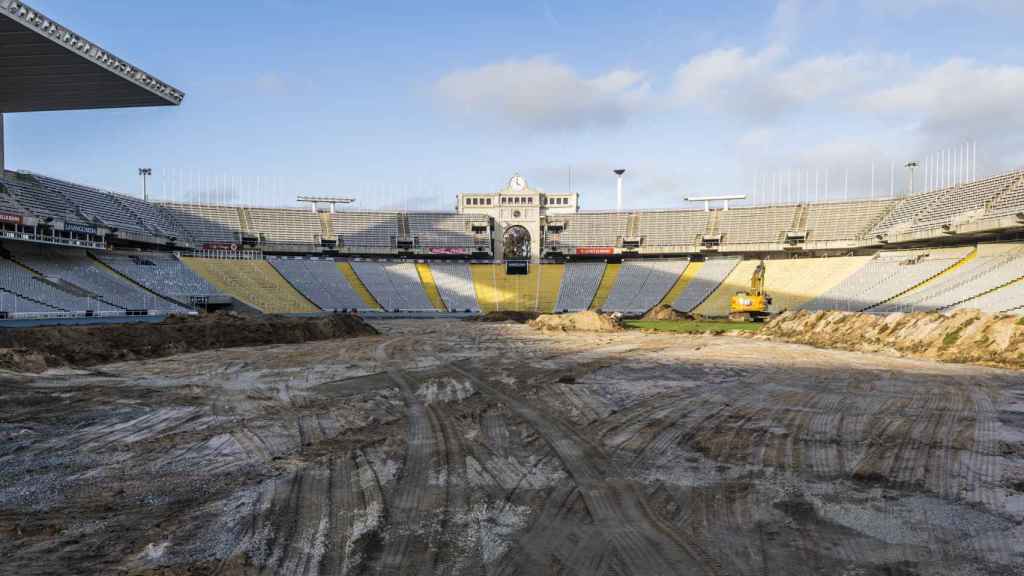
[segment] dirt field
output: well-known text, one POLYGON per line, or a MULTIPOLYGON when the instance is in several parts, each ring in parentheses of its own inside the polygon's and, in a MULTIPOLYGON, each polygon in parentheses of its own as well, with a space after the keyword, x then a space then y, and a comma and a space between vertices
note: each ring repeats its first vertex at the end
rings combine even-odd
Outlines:
POLYGON ((865 354, 731 336, 657 334, 641 332, 544 334, 524 326, 450 321, 390 321, 377 323, 381 336, 203 352, 92 368, 2 377, 0 392, 0 574, 504 574, 967 575, 1024 573, 1024 373, 865 354))

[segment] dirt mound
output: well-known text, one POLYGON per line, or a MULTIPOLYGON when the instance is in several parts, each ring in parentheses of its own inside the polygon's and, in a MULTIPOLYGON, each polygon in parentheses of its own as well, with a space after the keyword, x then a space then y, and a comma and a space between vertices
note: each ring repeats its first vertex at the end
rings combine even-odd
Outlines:
POLYGON ((658 321, 669 320, 689 320, 693 319, 692 315, 680 312, 676 310, 669 305, 659 305, 647 312, 641 319, 644 320, 658 321))
POLYGON ((527 323, 537 318, 539 314, 535 312, 515 311, 495 311, 484 314, 467 318, 466 321, 479 322, 513 322, 523 324, 527 323))
POLYGON ((591 311, 583 311, 574 313, 541 315, 529 323, 532 328, 544 331, 559 331, 614 332, 623 330, 620 320, 614 317, 591 311))
POLYGON ((115 325, 50 326, 0 331, 0 368, 24 372, 40 372, 46 369, 61 366, 84 367, 108 363, 166 356, 179 353, 232 347, 303 342, 377 334, 376 330, 356 315, 338 314, 315 317, 262 316, 253 317, 219 313, 196 317, 172 316, 163 322, 115 325))
POLYGON ((818 346, 863 351, 881 351, 951 362, 983 364, 1019 368, 1024 368, 1024 318, 983 314, 975 310, 963 310, 948 316, 936 313, 897 313, 886 316, 833 311, 812 312, 804 311, 786 312, 772 319, 761 331, 762 336, 818 346))

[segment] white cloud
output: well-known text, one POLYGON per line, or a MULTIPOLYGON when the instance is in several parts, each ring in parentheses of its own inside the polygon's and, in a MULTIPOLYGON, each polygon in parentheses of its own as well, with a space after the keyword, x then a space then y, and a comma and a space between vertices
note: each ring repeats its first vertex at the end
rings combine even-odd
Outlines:
POLYGON ((452 72, 439 79, 434 87, 436 95, 456 112, 500 121, 530 129, 545 130, 576 129, 591 126, 621 123, 646 102, 650 90, 643 73, 627 69, 612 70, 600 76, 585 78, 567 66, 544 56, 523 60, 510 60, 473 69, 452 72))
POLYGON ((719 49, 696 56, 678 68, 674 80, 674 92, 679 103, 697 105, 755 121, 771 120, 827 97, 845 98, 900 67, 900 59, 891 56, 859 53, 823 55, 791 61, 785 60, 786 52, 781 46, 774 45, 752 54, 741 48, 719 49))
MULTIPOLYGON (((1024 67, 983 65, 968 59, 955 58, 923 71, 907 80, 863 95, 859 102, 863 109, 894 121, 909 121, 921 142, 933 142, 944 146, 966 139, 977 139, 990 150, 1012 150, 1024 145, 1024 112, 1020 105, 1020 94, 1024 93, 1024 67)), ((989 159, 993 165, 1005 167, 1019 161, 1017 157, 1009 156, 989 159)))
POLYGON ((1024 66, 985 66, 971 60, 955 58, 924 71, 909 80, 865 95, 862 101, 867 109, 891 115, 908 115, 921 118, 923 129, 939 132, 951 131, 964 136, 978 130, 986 131, 994 129, 1007 130, 1024 128, 1024 114, 1020 106, 1020 94, 1024 93, 1024 66))

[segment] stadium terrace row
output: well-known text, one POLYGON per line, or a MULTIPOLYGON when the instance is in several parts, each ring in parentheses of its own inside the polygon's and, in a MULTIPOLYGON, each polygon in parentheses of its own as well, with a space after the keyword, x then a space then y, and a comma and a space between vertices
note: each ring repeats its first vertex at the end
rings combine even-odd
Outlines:
MULTIPOLYGON (((448 212, 400 212, 347 210, 331 213, 295 208, 267 208, 167 202, 154 203, 34 173, 6 171, 0 180, 0 221, 5 229, 62 238, 77 236, 101 243, 114 241, 179 249, 234 249, 248 247, 269 253, 306 254, 332 253, 352 256, 449 255, 493 257, 495 224, 486 216, 448 212)), ((721 253, 802 249, 813 250, 866 248, 947 237, 952 234, 987 233, 1019 229, 1024 223, 1024 171, 1018 170, 961 185, 929 191, 902 198, 735 208, 728 210, 665 210, 614 212, 582 212, 551 214, 543 218, 540 239, 544 256, 575 255, 596 248, 643 255, 693 254, 712 249, 721 253)))
MULTIPOLYGON (((591 261, 531 264, 526 275, 507 275, 505 265, 479 262, 283 257, 222 259, 147 252, 90 251, 5 240, 0 255, 0 313, 6 318, 188 314, 209 303, 235 301, 266 313, 307 313, 323 311, 482 312, 509 310, 556 312, 595 309, 637 316, 661 304, 703 317, 725 317, 733 293, 746 289, 759 259, 720 257, 701 259, 626 259, 622 264, 591 261)), ((945 312, 974 308, 991 313, 1024 314, 1024 243, 1001 242, 959 247, 882 251, 870 255, 809 258, 780 258, 763 260, 767 269, 767 291, 773 296, 775 312, 798 309, 862 311, 872 313, 930 311, 945 312)))

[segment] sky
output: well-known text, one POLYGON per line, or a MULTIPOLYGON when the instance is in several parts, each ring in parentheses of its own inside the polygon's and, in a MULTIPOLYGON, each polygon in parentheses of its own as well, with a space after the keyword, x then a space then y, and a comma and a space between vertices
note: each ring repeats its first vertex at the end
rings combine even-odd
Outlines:
MULTIPOLYGON (((1017 0, 798 0, 735 2, 344 2, 328 0, 239 0, 152 2, 129 0, 29 0, 34 8, 188 94, 180 107, 11 114, 6 116, 7 168, 30 170, 124 193, 141 195, 138 167, 152 167, 151 192, 157 198, 289 206, 297 195, 352 196, 360 208, 453 209, 457 193, 497 192, 517 172, 544 192, 580 192, 584 209, 615 208, 615 168, 626 168, 624 208, 687 207, 686 197, 719 194, 747 194, 749 203, 904 194, 910 185, 903 165, 912 159, 933 166, 936 153, 954 148, 979 177, 1024 165, 1024 44, 1018 40, 1024 3, 1017 0)), ((915 190, 928 186, 923 164, 916 175, 915 190)))

